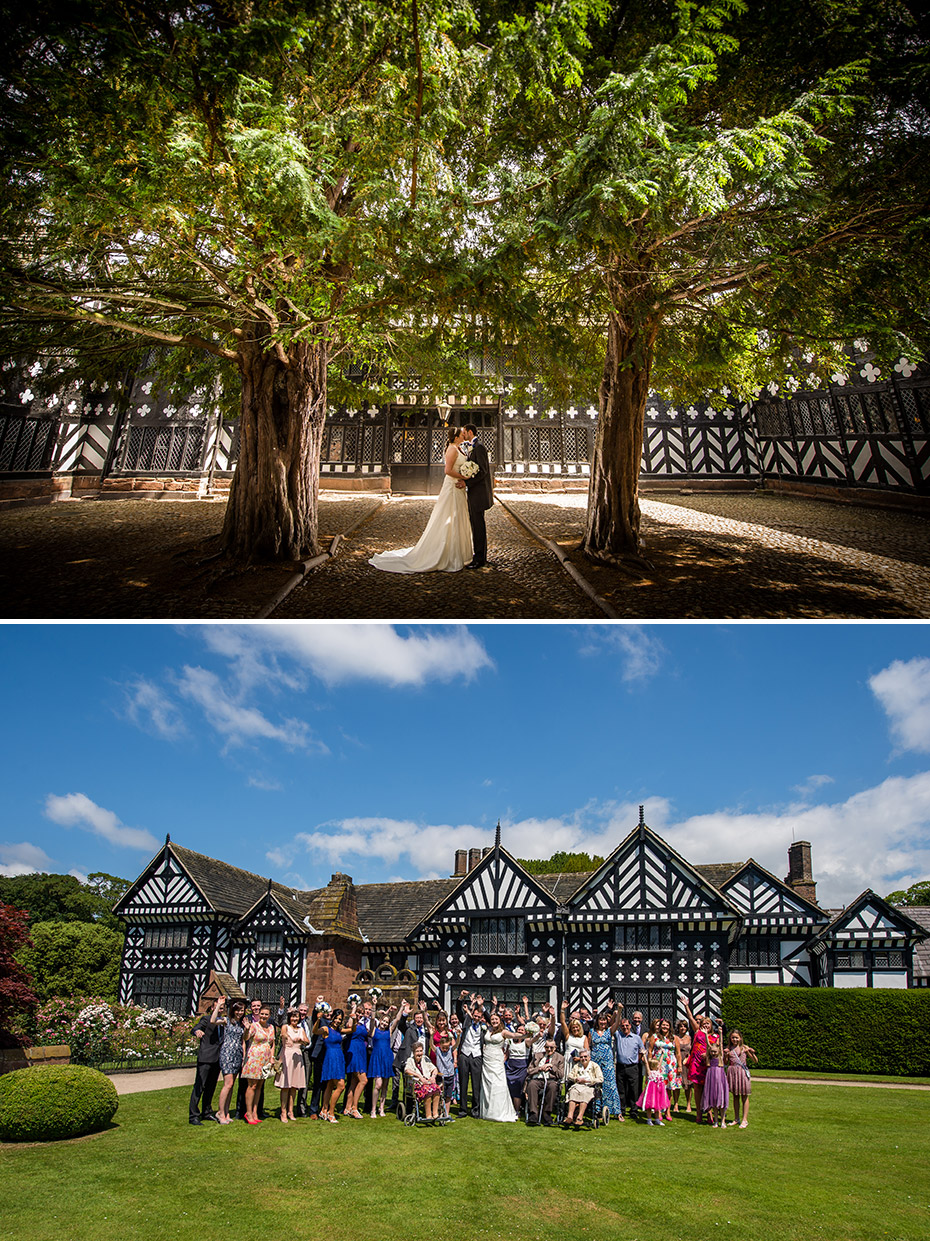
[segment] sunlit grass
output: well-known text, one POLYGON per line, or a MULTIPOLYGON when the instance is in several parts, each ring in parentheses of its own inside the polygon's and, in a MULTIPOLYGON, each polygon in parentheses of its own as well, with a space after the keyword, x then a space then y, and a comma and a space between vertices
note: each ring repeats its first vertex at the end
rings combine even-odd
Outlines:
POLYGON ((407 1129, 394 1120, 310 1122, 188 1126, 186 1088, 123 1096, 113 1129, 72 1143, 1 1148, 0 1236, 38 1241, 198 1238, 222 1231, 335 1238, 364 1235, 387 1241, 401 1238, 496 1237, 622 1238, 626 1241, 723 1236, 750 1241, 876 1241, 923 1241, 930 1233, 930 1130, 925 1092, 777 1085, 756 1080, 748 1130, 699 1128, 683 1117, 660 1129, 625 1123, 579 1133, 464 1120, 444 1129, 407 1129))

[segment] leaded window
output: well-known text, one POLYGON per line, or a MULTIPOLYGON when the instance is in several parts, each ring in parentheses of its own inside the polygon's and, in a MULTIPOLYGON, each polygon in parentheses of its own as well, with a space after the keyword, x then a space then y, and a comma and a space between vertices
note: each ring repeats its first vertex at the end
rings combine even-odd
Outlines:
POLYGON ((748 935, 740 938, 730 951, 730 966, 755 967, 778 967, 781 963, 780 942, 777 937, 748 935))
POLYGON ((189 946, 190 934, 190 927, 147 927, 144 934, 144 948, 149 949, 184 949, 189 946))
POLYGON ((164 1008, 181 1016, 186 1016, 190 1013, 192 1005, 192 974, 151 974, 139 973, 133 978, 133 1003, 149 1008, 164 1008))
POLYGON ((283 940, 283 936, 280 932, 274 931, 269 932, 258 932, 256 939, 256 949, 258 953, 265 954, 277 954, 283 952, 284 948, 283 940))
POLYGON ((515 955, 525 953, 525 923, 523 918, 510 917, 473 919, 471 923, 471 952, 484 955, 515 955))
POLYGON ((256 979, 246 980, 245 989, 250 999, 258 999, 264 1004, 268 1004, 272 1007, 273 1011, 277 1011, 278 1003, 282 993, 287 994, 287 985, 280 980, 256 979))
POLYGON ((672 924, 651 924, 629 923, 616 926, 616 950, 621 951, 670 951, 672 947, 672 924))

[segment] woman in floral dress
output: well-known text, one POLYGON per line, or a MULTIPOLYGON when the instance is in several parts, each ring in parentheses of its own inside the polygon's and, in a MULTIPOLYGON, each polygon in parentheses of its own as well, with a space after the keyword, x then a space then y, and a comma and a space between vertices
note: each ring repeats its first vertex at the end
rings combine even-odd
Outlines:
POLYGON ((653 1043, 653 1051, 659 1063, 660 1076, 665 1086, 668 1099, 668 1106, 665 1113, 665 1120, 671 1120, 671 1111, 673 1092, 676 1098, 682 1084, 680 1058, 680 1050, 671 1028, 671 1023, 666 1017, 659 1021, 657 1035, 653 1043))
POLYGON ((612 1116, 619 1116, 622 1112, 616 1080, 614 1037, 619 1024, 623 1005, 614 1005, 612 1013, 606 1010, 599 1011, 589 1034, 591 1058, 600 1068, 603 1075, 602 1104, 612 1116))
POLYGON ((257 1115, 257 1102, 259 1089, 266 1075, 265 1069, 270 1070, 273 1063, 276 1032, 271 1020, 271 1012, 269 1007, 263 1005, 260 1010, 258 1021, 250 1022, 245 1031, 246 1053, 241 1072, 242 1079, 247 1082, 245 1101, 246 1121, 250 1124, 258 1124, 262 1122, 257 1115))

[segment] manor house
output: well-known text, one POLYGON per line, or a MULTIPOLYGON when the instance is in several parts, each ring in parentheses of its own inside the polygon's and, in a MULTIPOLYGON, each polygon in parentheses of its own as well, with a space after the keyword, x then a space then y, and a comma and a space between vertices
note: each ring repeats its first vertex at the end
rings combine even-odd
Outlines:
POLYGON ((446 879, 357 885, 345 874, 334 874, 325 889, 297 890, 176 845, 169 839, 115 908, 127 927, 119 999, 189 1013, 215 988, 276 1002, 282 994, 290 1005, 322 994, 341 1004, 349 992, 379 985, 386 994, 417 994, 448 1009, 464 987, 513 1005, 525 994, 532 1009, 545 1001, 596 1010, 610 997, 646 1015, 683 1015, 679 996, 687 996, 694 1010, 719 1014, 722 989, 730 983, 899 988, 927 984, 926 969, 915 962, 915 950, 929 935, 909 914, 867 889, 841 912, 818 906, 809 843, 796 841, 788 850, 788 875, 781 880, 753 860, 693 866, 646 825, 641 821, 599 868, 589 873, 531 875, 501 844, 499 828, 494 847, 456 852, 453 875, 446 879))

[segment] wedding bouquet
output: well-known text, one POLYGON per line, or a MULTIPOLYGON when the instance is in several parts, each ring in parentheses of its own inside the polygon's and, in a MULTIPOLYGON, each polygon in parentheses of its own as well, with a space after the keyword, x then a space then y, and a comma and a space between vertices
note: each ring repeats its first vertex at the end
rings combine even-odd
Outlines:
POLYGON ((383 990, 376 986, 370 988, 368 993, 372 998, 376 1000, 380 998, 383 994, 383 990))
POLYGON ((465 461, 459 468, 459 473, 463 478, 468 479, 475 477, 479 472, 479 467, 477 463, 473 461, 465 461))

